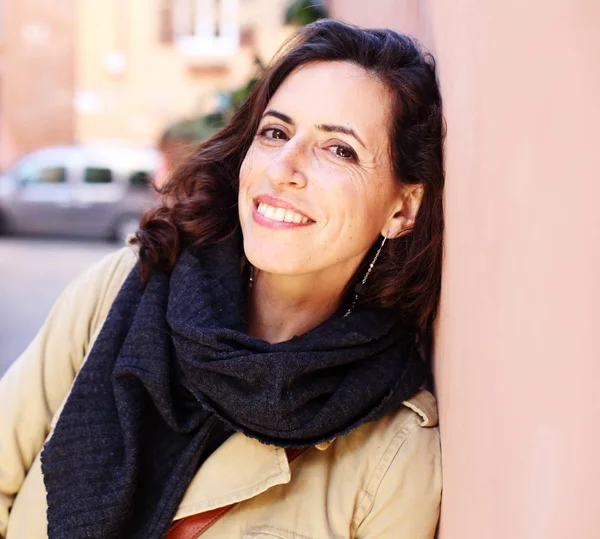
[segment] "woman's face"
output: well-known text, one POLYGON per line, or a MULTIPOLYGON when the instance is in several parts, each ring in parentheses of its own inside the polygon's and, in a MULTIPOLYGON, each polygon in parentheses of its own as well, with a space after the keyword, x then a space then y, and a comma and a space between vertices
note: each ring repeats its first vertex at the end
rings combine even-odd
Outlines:
POLYGON ((346 283, 356 270, 367 251, 382 234, 394 236, 404 225, 398 214, 402 206, 402 192, 393 174, 389 153, 390 94, 381 83, 362 68, 347 62, 319 62, 306 65, 291 74, 278 89, 267 106, 255 138, 243 162, 240 173, 239 210, 246 256, 255 267, 269 273, 289 275, 312 274, 317 277, 320 272, 331 272, 346 283))

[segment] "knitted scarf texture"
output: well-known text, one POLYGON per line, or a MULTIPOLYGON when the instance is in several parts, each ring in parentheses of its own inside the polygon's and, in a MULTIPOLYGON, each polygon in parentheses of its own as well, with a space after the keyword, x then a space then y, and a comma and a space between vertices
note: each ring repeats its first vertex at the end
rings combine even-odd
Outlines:
POLYGON ((42 453, 42 466, 48 501, 48 534, 51 539, 149 539, 164 538, 186 489, 200 466, 234 431, 280 447, 306 447, 331 439, 400 407, 425 381, 427 369, 416 348, 414 333, 401 326, 392 312, 384 310, 358 311, 346 317, 336 315, 309 332, 281 343, 271 344, 244 334, 243 306, 246 287, 240 271, 241 251, 238 242, 229 241, 216 246, 185 250, 170 273, 155 273, 143 287, 136 264, 119 291, 100 333, 75 382, 55 428, 42 453))

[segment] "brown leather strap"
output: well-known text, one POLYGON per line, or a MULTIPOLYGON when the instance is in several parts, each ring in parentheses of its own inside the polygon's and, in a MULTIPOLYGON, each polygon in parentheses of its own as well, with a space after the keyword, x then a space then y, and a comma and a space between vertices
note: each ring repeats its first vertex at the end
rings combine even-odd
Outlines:
POLYGON ((228 506, 209 511, 184 518, 177 521, 171 526, 166 536, 166 539, 195 539, 200 535, 220 518, 237 504, 233 504, 228 506))
MULTIPOLYGON (((169 529, 165 539, 195 539, 198 537, 218 520, 238 504, 233 504, 202 513, 197 514, 175 521, 169 529)), ((287 458, 290 463, 304 452, 307 448, 300 448, 298 449, 286 449, 287 458)))

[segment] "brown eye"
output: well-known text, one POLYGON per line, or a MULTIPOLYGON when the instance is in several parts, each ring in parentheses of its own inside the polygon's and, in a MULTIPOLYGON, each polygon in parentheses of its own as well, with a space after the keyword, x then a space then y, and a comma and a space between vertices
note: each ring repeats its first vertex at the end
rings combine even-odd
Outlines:
POLYGON ((259 134, 261 136, 268 139, 280 140, 284 140, 287 138, 285 132, 280 129, 274 128, 266 128, 261 130, 259 134))
POLYGON ((350 160, 357 160, 356 153, 349 147, 342 145, 334 145, 335 153, 338 157, 343 159, 350 160))

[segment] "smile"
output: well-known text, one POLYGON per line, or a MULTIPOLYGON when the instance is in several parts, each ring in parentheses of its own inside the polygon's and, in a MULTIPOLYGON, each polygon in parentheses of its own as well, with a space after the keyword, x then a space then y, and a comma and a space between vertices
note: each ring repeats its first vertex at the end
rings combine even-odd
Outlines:
POLYGON ((257 210, 258 213, 268 219, 280 222, 300 224, 306 224, 310 221, 307 217, 288 209, 271 206, 265 203, 259 203, 257 210))

